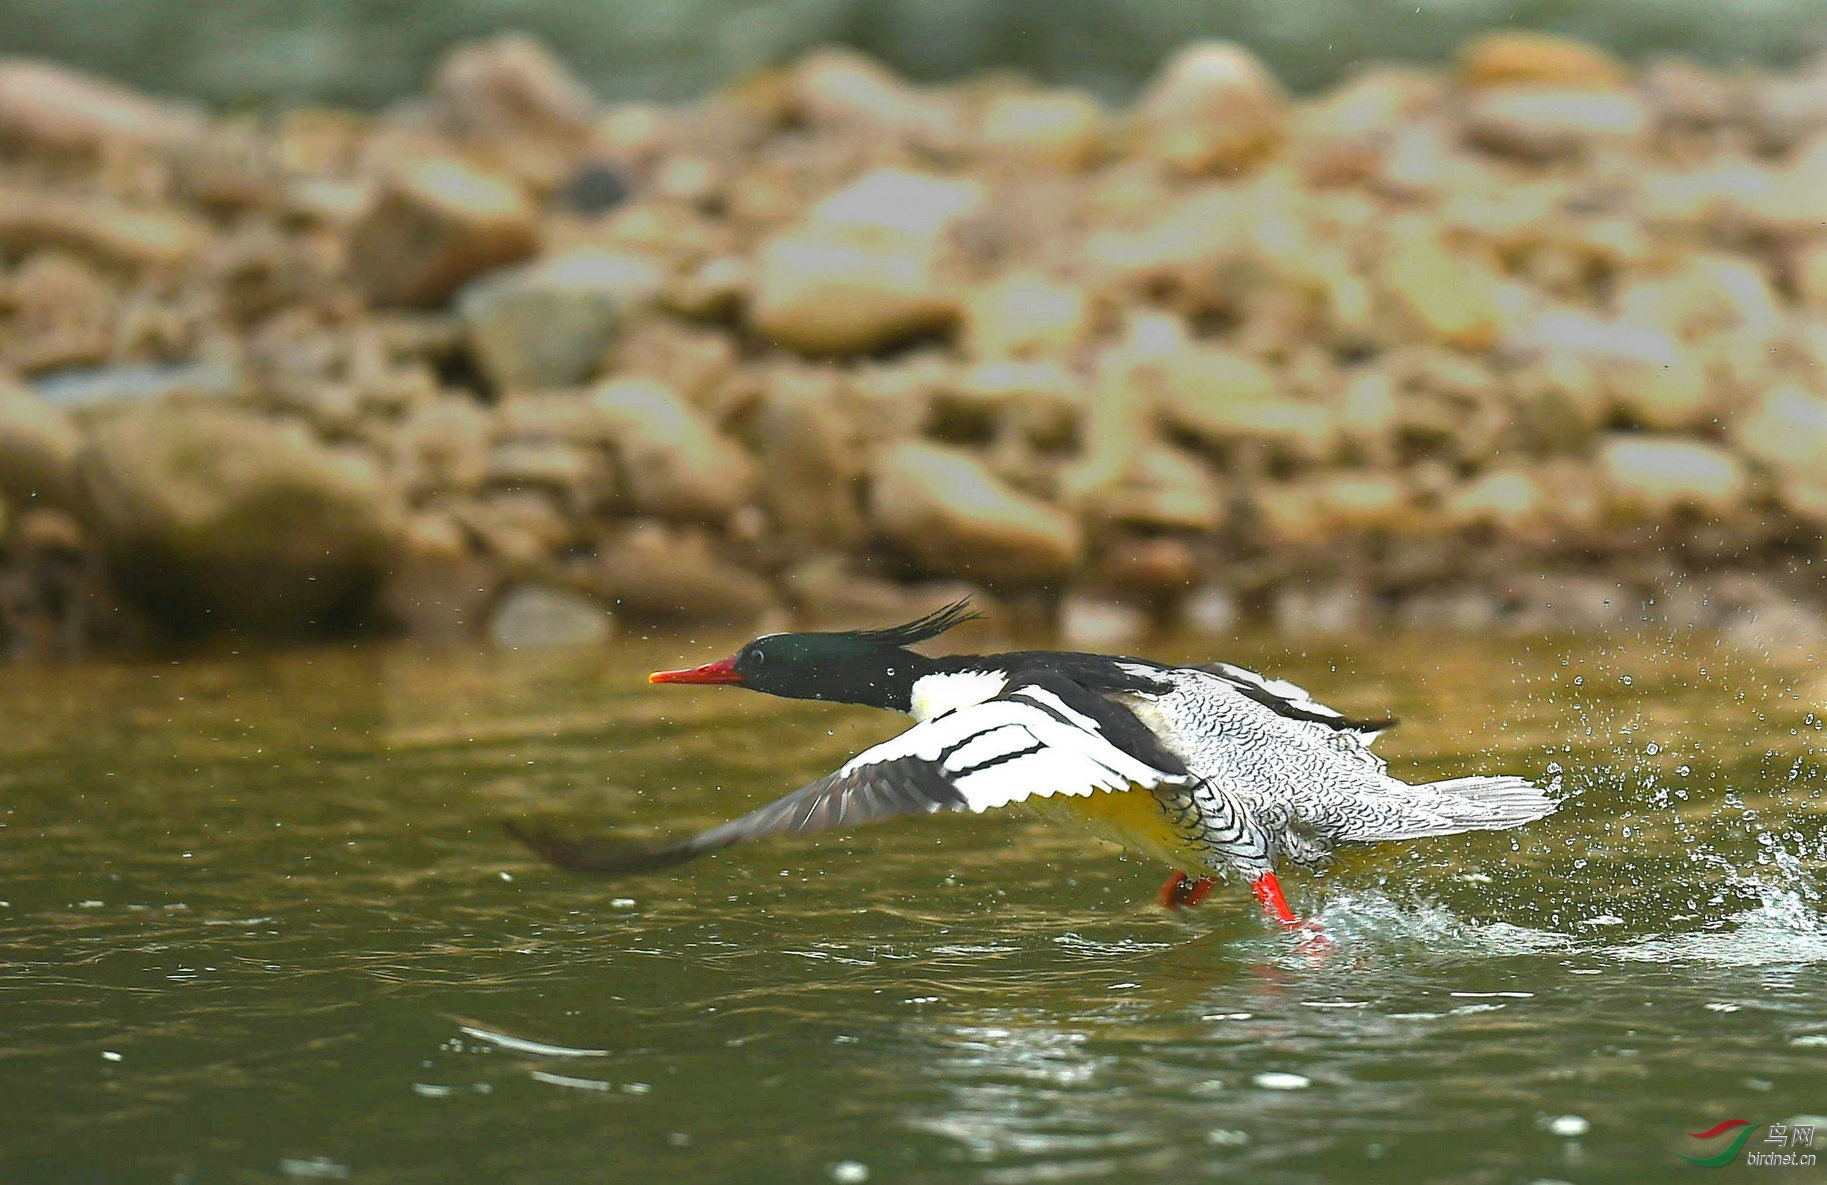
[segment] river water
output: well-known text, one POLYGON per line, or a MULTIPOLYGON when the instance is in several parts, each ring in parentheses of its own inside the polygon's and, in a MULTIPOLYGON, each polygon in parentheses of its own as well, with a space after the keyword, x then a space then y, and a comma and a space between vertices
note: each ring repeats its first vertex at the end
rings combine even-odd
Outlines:
MULTIPOLYGON (((1770 1151, 1769 1124, 1827 1126, 1827 940, 1821 714, 1827 680, 1806 654, 1746 654, 1708 638, 1491 642, 1412 637, 1316 645, 1267 638, 1223 654, 1295 679, 1343 710, 1405 718, 1379 745, 1410 779, 1505 770, 1558 781, 1564 809, 1530 829, 1356 850, 1324 877, 1286 876, 1295 909, 1318 916, 1334 945, 1319 957, 1267 928, 1238 886, 1176 916, 1151 905, 1167 869, 1023 814, 908 820, 815 840, 754 845, 646 879, 607 884, 542 867, 503 834, 501 820, 532 815, 580 828, 666 835, 734 815, 804 782, 900 727, 890 716, 714 689, 648 687, 645 670, 718 656, 737 638, 622 640, 605 652, 548 658, 367 648, 0 672, 0 1180, 32 1182, 1052 1182, 1245 1181, 1656 1182, 1707 1176, 1678 1157, 1719 1155, 1732 1137, 1691 1137, 1732 1117, 1757 1125, 1745 1153, 1770 1151)), ((1167 640, 1156 655, 1214 657, 1192 642, 1167 640)), ((1760 1169, 1798 1180, 1827 1180, 1827 1168, 1760 1169)))

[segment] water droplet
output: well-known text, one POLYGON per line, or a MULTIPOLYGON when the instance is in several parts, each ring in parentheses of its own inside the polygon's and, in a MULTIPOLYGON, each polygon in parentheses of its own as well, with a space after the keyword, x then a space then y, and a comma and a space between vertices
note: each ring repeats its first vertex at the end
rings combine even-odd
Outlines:
POLYGON ((1276 1090, 1294 1090, 1303 1089, 1311 1085, 1311 1080, 1303 1075, 1281 1072, 1266 1072, 1255 1075, 1253 1081, 1258 1087, 1276 1090))
POLYGON ((1563 1115, 1552 1118, 1547 1129, 1556 1135, 1566 1137, 1576 1137, 1586 1134, 1590 1129, 1590 1122, 1583 1117, 1575 1115, 1563 1115))
POLYGON ((841 1185, 859 1185, 869 1179, 870 1171, 867 1165, 861 1162, 846 1160, 832 1165, 829 1171, 830 1178, 841 1185))

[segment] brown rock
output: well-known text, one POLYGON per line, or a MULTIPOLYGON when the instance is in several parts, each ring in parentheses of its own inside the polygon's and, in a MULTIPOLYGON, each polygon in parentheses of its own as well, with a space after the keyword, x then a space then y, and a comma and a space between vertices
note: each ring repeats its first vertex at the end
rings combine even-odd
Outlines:
POLYGON ((1279 145, 1286 130, 1286 95, 1272 74, 1250 51, 1232 42, 1204 41, 1184 46, 1169 58, 1138 100, 1134 116, 1144 151, 1185 175, 1243 169, 1279 145))
POLYGON ((477 499, 438 498, 430 506, 450 515, 494 561, 500 572, 530 577, 544 576, 557 553, 579 540, 579 524, 559 509, 552 496, 542 489, 496 489, 477 499))
POLYGON ((495 140, 524 136, 580 141, 589 135, 596 115, 595 98, 540 41, 525 33, 509 32, 483 41, 461 44, 452 50, 437 69, 430 83, 430 95, 446 128, 461 136, 495 140))
POLYGON ((835 382, 827 375, 806 375, 784 372, 773 375, 753 427, 765 477, 758 485, 763 502, 785 534, 797 544, 811 542, 845 546, 859 541, 863 535, 862 498, 863 460, 839 403, 835 382))
POLYGON ((43 402, 26 388, 0 380, 0 493, 18 505, 36 501, 65 507, 73 505, 75 462, 82 444, 81 434, 65 413, 43 402))
POLYGON ((600 547, 590 582, 618 613, 638 620, 740 624, 751 624, 773 605, 772 591, 759 575, 721 559, 702 531, 647 522, 634 525, 600 547))
POLYGON ((439 305, 467 280, 486 270, 512 263, 532 254, 536 246, 536 215, 524 192, 512 181, 451 159, 425 159, 408 163, 389 176, 376 203, 353 229, 349 253, 352 278, 378 303, 417 305, 439 305))
POLYGON ((921 443, 905 443, 890 450, 874 468, 869 501, 871 519, 879 530, 896 544, 935 570, 1017 583, 1044 580, 1061 575, 1077 563, 1084 545, 1078 524, 1064 511, 1013 490, 993 476, 981 461, 966 453, 921 443))
POLYGON ((14 276, 9 293, 14 312, 0 337, 0 354, 11 368, 27 374, 94 363, 107 356, 115 341, 115 294, 106 279, 76 257, 47 251, 33 254, 14 276))
POLYGON ((494 445, 490 453, 488 483, 493 488, 520 488, 545 490, 557 496, 573 514, 586 515, 611 501, 614 490, 613 477, 600 450, 582 448, 558 442, 513 441, 494 445))
POLYGON ((1119 536, 1102 541, 1095 577, 1097 583, 1123 593, 1129 593, 1154 601, 1184 593, 1197 581, 1201 573, 1200 559, 1186 539, 1175 536, 1119 536))
POLYGON ((732 441, 717 434, 705 417, 664 384, 646 379, 617 379, 597 387, 590 397, 591 408, 617 453, 622 480, 630 505, 640 512, 670 518, 722 519, 748 500, 756 475, 755 462, 732 441))
POLYGON ((736 347, 729 333, 690 326, 670 317, 652 316, 639 318, 618 334, 604 371, 620 377, 645 377, 655 379, 674 389, 695 406, 706 407, 736 372, 738 361, 736 347))
POLYGON ((1409 525, 1414 517, 1411 492, 1405 482, 1393 473, 1343 472, 1329 475, 1316 481, 1314 490, 1320 511, 1330 524, 1352 531, 1393 531, 1409 525))
POLYGON ((403 517, 395 495, 366 455, 322 446, 301 426, 214 407, 150 408, 119 416, 96 427, 77 464, 84 519, 101 541, 120 582, 148 611, 182 626, 210 624, 287 632, 328 626, 363 608, 394 553, 403 517))
POLYGON ((50 63, 17 58, 0 61, 0 137, 48 150, 91 152, 113 145, 165 150, 176 148, 201 135, 205 125, 203 117, 192 108, 153 99, 93 77, 50 63))
POLYGON ((1149 627, 1148 615, 1139 608, 1114 601, 1075 592, 1066 595, 1060 603, 1058 629, 1060 641, 1069 648, 1097 653, 1124 652, 1146 637, 1149 627))
POLYGON ((994 611, 980 588, 957 581, 933 581, 914 584, 900 584, 854 571, 846 559, 836 554, 816 555, 796 563, 781 576, 788 602, 804 623, 828 629, 857 628, 879 628, 883 623, 911 620, 968 597, 979 611, 994 611))
POLYGON ((207 245, 211 238, 206 222, 176 210, 129 207, 102 199, 83 198, 0 185, 0 244, 15 250, 49 247, 67 248, 106 263, 132 267, 172 267, 194 259, 207 245))
POLYGON ((1512 318, 1507 313, 1501 277, 1489 266, 1449 249, 1430 229, 1419 224, 1404 222, 1392 231, 1391 240, 1382 260, 1381 282, 1432 340, 1464 349, 1488 349, 1503 336, 1512 318))
POLYGON ((955 112, 946 105, 925 97, 873 60, 849 49, 823 48, 809 53, 793 67, 789 87, 794 105, 808 123, 823 130, 903 140, 929 147, 949 147, 959 139, 955 112))
POLYGON ((430 641, 450 641, 477 633, 498 581, 492 569, 470 551, 462 529, 448 514, 423 513, 408 518, 397 551, 390 559, 375 605, 380 618, 412 637, 430 641))
POLYGON ((452 396, 429 402, 416 409, 396 430, 389 445, 396 479, 407 496, 420 497, 437 492, 461 492, 479 490, 488 477, 491 428, 489 414, 468 397, 452 396))
POLYGON ((1617 88, 1625 85, 1626 73, 1623 64, 1604 51, 1578 40, 1537 32, 1502 32, 1483 35, 1464 49, 1460 61, 1460 81, 1471 87, 1517 84, 1532 84, 1593 89, 1617 88))

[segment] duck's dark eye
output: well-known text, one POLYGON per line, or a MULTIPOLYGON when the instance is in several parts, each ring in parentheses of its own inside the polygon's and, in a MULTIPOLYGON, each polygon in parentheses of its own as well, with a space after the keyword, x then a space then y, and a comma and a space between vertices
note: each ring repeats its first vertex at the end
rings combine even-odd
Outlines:
POLYGON ((757 666, 763 665, 765 661, 765 653, 758 650, 750 651, 749 658, 750 665, 757 666))

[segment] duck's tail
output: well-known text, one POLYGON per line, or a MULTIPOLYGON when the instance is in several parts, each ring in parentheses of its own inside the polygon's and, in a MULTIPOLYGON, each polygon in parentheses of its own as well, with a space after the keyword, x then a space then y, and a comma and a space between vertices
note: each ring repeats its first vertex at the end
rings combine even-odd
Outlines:
POLYGON ((1552 813, 1560 804, 1527 779, 1514 776, 1477 776, 1451 779, 1417 786, 1401 786, 1401 792, 1379 799, 1371 810, 1347 820, 1339 838, 1354 842, 1379 842, 1455 834, 1473 830, 1500 830, 1518 827, 1552 813))

